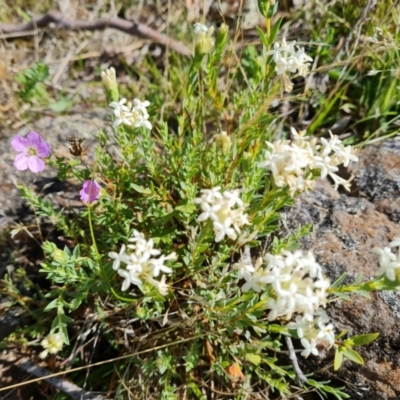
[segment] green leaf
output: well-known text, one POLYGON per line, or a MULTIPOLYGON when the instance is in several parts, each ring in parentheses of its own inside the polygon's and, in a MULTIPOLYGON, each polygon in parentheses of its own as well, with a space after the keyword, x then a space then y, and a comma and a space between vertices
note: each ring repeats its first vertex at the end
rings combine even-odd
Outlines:
POLYGON ((205 398, 201 391, 195 382, 191 381, 188 385, 190 389, 196 397, 198 399, 204 400, 205 398))
POLYGON ((339 287, 343 282, 345 279, 347 275, 347 273, 345 272, 341 274, 334 283, 331 284, 331 288, 339 287))
POLYGON ((277 35, 279 31, 279 29, 283 20, 282 16, 281 18, 278 19, 274 25, 271 31, 269 39, 269 43, 271 44, 274 42, 277 35))
POLYGON ((358 289, 353 291, 354 294, 357 294, 369 300, 371 300, 371 297, 369 293, 363 290, 358 290, 358 289))
POLYGON ((343 354, 340 349, 336 349, 334 360, 334 369, 335 371, 339 369, 343 361, 343 354))
POLYGON ((151 190, 148 188, 144 188, 133 183, 130 184, 130 185, 132 189, 133 189, 139 193, 150 195, 151 194, 151 190))
POLYGON ((278 333, 286 335, 289 335, 288 329, 284 326, 283 326, 276 324, 270 324, 268 327, 268 331, 272 333, 278 333))
POLYGON ((187 214, 191 214, 195 211, 196 207, 195 204, 189 203, 188 204, 180 205, 176 207, 175 208, 176 211, 180 211, 187 214))
POLYGON ((346 331, 345 329, 341 331, 339 335, 336 336, 336 340, 337 340, 342 337, 347 333, 347 329, 346 331))
POLYGON ((369 334, 360 335, 352 336, 351 338, 353 341, 354 345, 358 346, 367 344, 375 340, 379 337, 379 333, 371 333, 369 334))
POLYGON ((359 353, 352 349, 347 349, 347 350, 343 352, 343 355, 350 360, 358 364, 364 365, 364 361, 362 357, 359 353))
POLYGON ((339 400, 350 398, 351 397, 347 394, 339 390, 344 388, 333 388, 329 386, 325 386, 325 385, 321 387, 321 389, 328 393, 332 394, 339 400))
POLYGON ((257 354, 247 353, 245 357, 247 361, 248 361, 257 366, 261 363, 261 357, 257 354))
POLYGON ((255 29, 256 27, 257 33, 258 33, 263 44, 267 47, 268 47, 269 43, 268 39, 264 33, 260 28, 256 26, 255 29))
POLYGON ((57 298, 53 300, 45 307, 46 308, 42 311, 48 311, 50 310, 58 307, 58 303, 59 299, 57 298))
POLYGON ((70 310, 74 310, 78 308, 81 304, 83 300, 87 295, 86 293, 81 293, 80 296, 75 297, 77 298, 74 298, 69 302, 68 307, 70 310))

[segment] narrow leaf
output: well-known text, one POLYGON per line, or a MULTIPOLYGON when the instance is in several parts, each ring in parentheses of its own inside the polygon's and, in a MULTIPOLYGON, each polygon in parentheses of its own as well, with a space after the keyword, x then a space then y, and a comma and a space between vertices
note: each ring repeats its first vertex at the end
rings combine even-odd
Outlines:
POLYGON ((375 340, 379 337, 379 333, 369 333, 371 334, 357 335, 350 338, 353 340, 354 345, 358 346, 367 344, 375 340))
POLYGON ((362 357, 359 353, 352 349, 347 349, 344 353, 343 351, 343 355, 350 360, 358 364, 364 365, 364 361, 362 357))
POLYGON ((246 354, 246 359, 253 364, 257 366, 259 365, 261 361, 261 357, 259 355, 250 353, 246 354))
POLYGON ((335 371, 339 369, 343 361, 343 353, 339 350, 341 349, 337 349, 335 353, 334 362, 334 369, 335 371))

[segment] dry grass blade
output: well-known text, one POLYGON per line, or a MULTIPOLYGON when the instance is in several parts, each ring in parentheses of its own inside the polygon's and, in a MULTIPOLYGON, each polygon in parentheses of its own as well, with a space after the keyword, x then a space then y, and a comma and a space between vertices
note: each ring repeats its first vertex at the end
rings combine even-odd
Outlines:
MULTIPOLYGON (((103 365, 107 363, 114 362, 124 359, 133 357, 137 355, 147 353, 179 344, 197 339, 203 337, 207 335, 207 333, 199 335, 162 345, 156 347, 133 353, 114 358, 104 361, 98 362, 83 366, 70 369, 66 371, 62 371, 30 380, 0 388, 0 392, 18 387, 46 379, 47 381, 48 379, 78 371, 84 370, 93 367, 103 365)), ((26 362, 30 363, 27 359, 26 362)))

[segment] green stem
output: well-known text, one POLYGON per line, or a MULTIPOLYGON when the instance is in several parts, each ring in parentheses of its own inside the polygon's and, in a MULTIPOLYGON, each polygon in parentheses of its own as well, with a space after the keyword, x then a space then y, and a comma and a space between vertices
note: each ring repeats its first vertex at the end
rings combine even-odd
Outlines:
POLYGON ((102 273, 103 277, 106 281, 109 289, 113 296, 119 300, 122 301, 130 303, 135 302, 137 299, 125 297, 120 296, 114 289, 111 284, 111 283, 108 278, 106 270, 103 267, 101 260, 101 256, 98 250, 98 249, 95 237, 94 232, 91 213, 92 209, 91 204, 89 204, 88 207, 88 219, 90 232, 92 240, 92 245, 96 255, 96 260, 99 266, 102 273))

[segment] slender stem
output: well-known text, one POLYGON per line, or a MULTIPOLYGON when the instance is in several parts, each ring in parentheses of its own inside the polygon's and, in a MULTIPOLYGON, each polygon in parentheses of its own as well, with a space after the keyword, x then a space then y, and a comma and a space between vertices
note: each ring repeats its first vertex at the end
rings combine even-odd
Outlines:
POLYGON ((111 284, 111 283, 108 278, 107 273, 103 267, 101 260, 101 256, 98 250, 98 249, 94 233, 92 218, 91 211, 92 213, 92 208, 91 204, 88 204, 88 219, 90 232, 92 240, 92 245, 96 255, 96 260, 99 266, 104 278, 106 281, 109 289, 113 296, 119 300, 122 301, 131 303, 136 301, 137 299, 125 297, 120 296, 114 289, 111 284))

